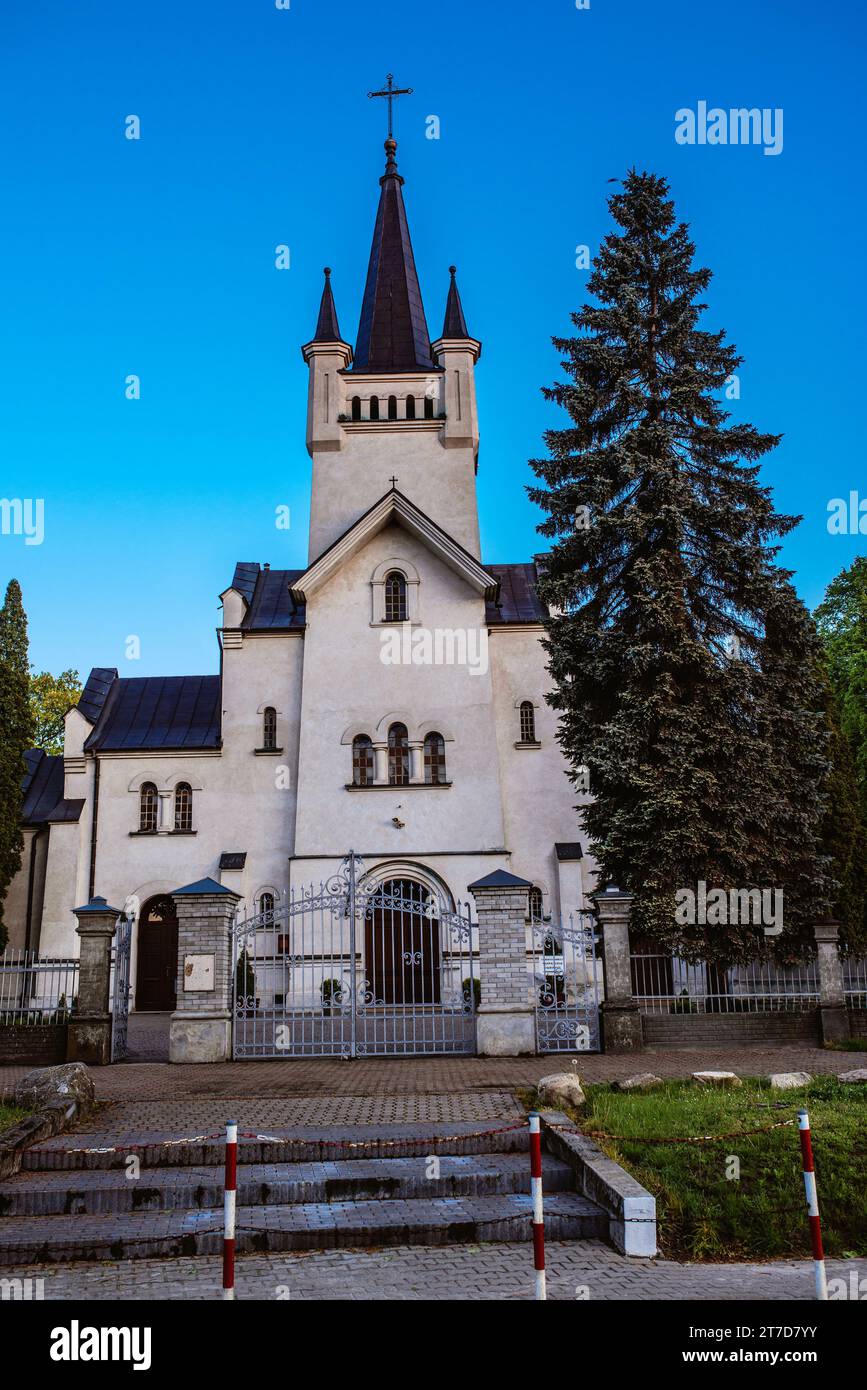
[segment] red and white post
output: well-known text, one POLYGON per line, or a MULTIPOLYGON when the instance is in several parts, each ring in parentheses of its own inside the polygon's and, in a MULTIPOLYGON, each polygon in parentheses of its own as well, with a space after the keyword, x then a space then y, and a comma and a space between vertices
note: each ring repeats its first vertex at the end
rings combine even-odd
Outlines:
POLYGON ((222 1296, 224 1300, 235 1300, 235 1242, 237 1163, 237 1140, 238 1126, 236 1121, 227 1121, 226 1128, 224 1202, 224 1232, 222 1296))
POLYGON ((828 1300, 826 1273, 822 1241, 816 1183, 808 1112, 802 1109, 799 1113, 799 1126, 807 1209, 810 1223, 815 1279, 816 1300, 828 1300))
POLYGON ((544 1226, 540 1118, 537 1112, 531 1112, 529 1116, 531 1172, 531 1191, 533 1206, 532 1226, 535 1274, 535 1300, 546 1300, 546 1285, 544 1239, 544 1226))

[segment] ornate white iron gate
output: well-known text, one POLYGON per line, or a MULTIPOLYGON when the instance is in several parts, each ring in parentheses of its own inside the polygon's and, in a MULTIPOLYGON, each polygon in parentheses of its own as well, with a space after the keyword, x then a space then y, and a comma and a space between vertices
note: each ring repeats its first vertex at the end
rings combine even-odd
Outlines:
POLYGON ((127 1040, 130 986, 130 960, 133 920, 122 915, 117 922, 112 951, 112 974, 111 997, 112 1024, 111 1039, 111 1062, 121 1060, 127 1056, 127 1040))
POLYGON ((476 933, 467 906, 453 911, 425 885, 403 876, 380 881, 369 878, 359 857, 350 853, 329 881, 275 901, 274 907, 237 923, 233 932, 233 1057, 418 1055, 475 1053, 476 1047, 475 1013, 480 993, 476 933))
POLYGON ((599 1051, 599 987, 601 968, 597 966, 595 920, 591 912, 579 912, 560 922, 532 922, 529 932, 533 998, 535 1003, 537 1049, 539 1053, 588 1051, 599 1051))

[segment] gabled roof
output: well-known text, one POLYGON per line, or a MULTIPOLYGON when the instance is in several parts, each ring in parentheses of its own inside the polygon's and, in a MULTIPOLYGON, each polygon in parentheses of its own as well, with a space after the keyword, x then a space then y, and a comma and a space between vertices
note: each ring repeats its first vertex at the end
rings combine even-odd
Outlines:
POLYGON ((415 264, 401 188, 404 181, 398 172, 395 158, 396 142, 390 137, 385 144, 387 156, 386 171, 380 180, 381 190, 362 306, 353 366, 353 371, 392 373, 434 369, 430 340, 415 264))
POLYGON ((64 794, 64 764, 62 755, 50 755, 39 749, 29 749, 24 754, 26 771, 22 779, 23 801, 21 820, 23 824, 35 826, 46 823, 64 794))
POLYGON ((220 742, 221 712, 220 676, 180 676, 118 679, 114 684, 96 726, 84 744, 86 751, 129 751, 154 749, 177 750, 218 748, 220 742))
POLYGON ((494 597, 496 582, 480 562, 403 494, 394 487, 375 503, 313 562, 292 584, 292 592, 299 601, 304 601, 354 554, 388 524, 397 521, 420 540, 448 566, 486 597, 494 597))
POLYGON ((77 708, 90 723, 95 724, 101 712, 113 684, 118 677, 118 670, 114 668, 92 668, 77 704, 77 708))
POLYGON ((499 583, 499 591, 496 601, 488 601, 486 613, 487 621, 492 626, 546 621, 547 611, 537 592, 538 574, 535 562, 516 564, 490 565, 486 567, 499 583))

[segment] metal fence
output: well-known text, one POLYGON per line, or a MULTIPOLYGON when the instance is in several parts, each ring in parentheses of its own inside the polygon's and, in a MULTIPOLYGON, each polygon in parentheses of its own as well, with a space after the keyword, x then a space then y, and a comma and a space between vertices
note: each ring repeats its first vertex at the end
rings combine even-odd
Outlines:
POLYGON ((577 913, 560 922, 530 922, 528 929, 528 952, 536 1027, 537 1050, 541 1053, 557 1052, 598 1051, 600 1046, 599 1023, 599 1005, 602 982, 602 964, 596 955, 597 939, 590 914, 577 913))
POLYGON ((819 1003, 819 984, 816 961, 784 966, 769 960, 757 960, 741 965, 706 962, 689 962, 672 956, 633 954, 632 959, 632 991, 643 1014, 720 1014, 810 1010, 819 1003))
POLYGON ((77 1002, 79 961, 75 958, 59 957, 42 957, 36 952, 8 948, 0 956, 0 1025, 36 1025, 64 1023, 75 1010, 77 1002))
POLYGON ((844 953, 842 957, 843 984, 846 1001, 849 1006, 855 1008, 867 1008, 867 958, 853 959, 844 953))

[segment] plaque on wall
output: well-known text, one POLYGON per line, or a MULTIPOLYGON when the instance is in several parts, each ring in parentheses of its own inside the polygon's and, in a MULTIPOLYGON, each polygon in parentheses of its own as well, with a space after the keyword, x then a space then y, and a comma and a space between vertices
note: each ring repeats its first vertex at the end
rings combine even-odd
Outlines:
POLYGON ((185 992, 192 991, 210 991, 214 989, 215 969, 215 954, 191 954, 184 957, 183 987, 185 992))

